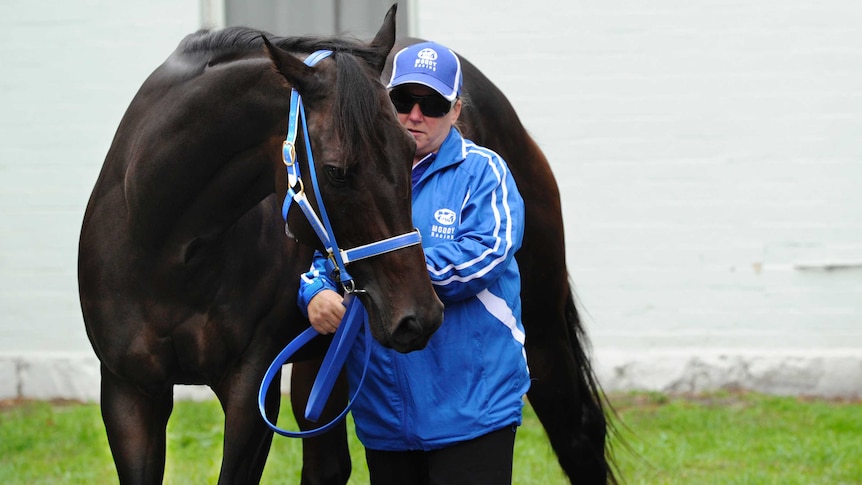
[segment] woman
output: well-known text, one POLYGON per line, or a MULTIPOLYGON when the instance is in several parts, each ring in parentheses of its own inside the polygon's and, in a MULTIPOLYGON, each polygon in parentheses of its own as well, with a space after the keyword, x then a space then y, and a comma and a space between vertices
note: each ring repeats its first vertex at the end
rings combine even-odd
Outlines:
MULTIPOLYGON (((352 407, 357 435, 365 447, 372 485, 436 483, 511 484, 515 429, 521 422, 522 400, 529 386, 520 303, 520 278, 514 255, 521 244, 524 230, 524 204, 504 160, 492 151, 463 138, 455 126, 462 108, 460 59, 450 50, 439 44, 428 42, 407 47, 395 55, 391 80, 387 88, 401 124, 413 135, 417 147, 413 161, 413 223, 420 230, 429 275, 440 300, 445 304, 444 322, 423 350, 402 354, 371 341, 372 356, 364 386, 352 407)), ((324 271, 325 260, 319 255, 309 272, 303 275, 298 302, 320 334, 336 331, 345 310, 335 284, 324 271)), ((355 387, 362 369, 363 346, 358 344, 348 364, 349 383, 355 387)))

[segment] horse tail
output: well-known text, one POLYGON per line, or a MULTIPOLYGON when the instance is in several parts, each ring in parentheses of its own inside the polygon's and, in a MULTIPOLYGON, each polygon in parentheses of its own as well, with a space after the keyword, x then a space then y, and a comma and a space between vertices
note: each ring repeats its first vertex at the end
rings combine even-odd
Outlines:
POLYGON ((595 455, 589 458, 596 463, 601 463, 607 478, 607 483, 615 485, 619 483, 619 473, 610 439, 620 440, 620 436, 612 418, 616 417, 616 412, 606 396, 594 372, 589 356, 591 345, 587 334, 582 324, 576 303, 574 292, 570 281, 564 312, 569 334, 569 343, 579 374, 578 386, 580 395, 584 397, 579 404, 584 435, 591 444, 588 449, 595 455))

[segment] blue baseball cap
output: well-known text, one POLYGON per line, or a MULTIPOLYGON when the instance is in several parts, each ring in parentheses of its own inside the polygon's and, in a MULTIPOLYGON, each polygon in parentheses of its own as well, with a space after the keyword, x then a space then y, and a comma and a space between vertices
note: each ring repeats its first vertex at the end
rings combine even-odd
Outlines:
POLYGON ((410 83, 425 85, 439 93, 447 100, 452 101, 460 96, 463 79, 460 61, 457 55, 445 46, 432 42, 423 42, 404 48, 394 56, 392 75, 387 88, 391 89, 397 86, 410 83))

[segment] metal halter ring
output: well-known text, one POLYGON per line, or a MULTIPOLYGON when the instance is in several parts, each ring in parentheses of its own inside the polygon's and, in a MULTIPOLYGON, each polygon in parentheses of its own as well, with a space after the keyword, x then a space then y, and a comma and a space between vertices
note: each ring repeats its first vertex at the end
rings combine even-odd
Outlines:
POLYGON ((299 188, 295 192, 296 195, 300 195, 304 194, 304 186, 303 179, 301 178, 297 178, 297 183, 299 188))
POLYGON ((342 287, 344 291, 348 294, 367 294, 367 291, 361 289, 357 289, 355 285, 355 280, 352 279, 342 283, 342 287))
POLYGON ((282 153, 283 157, 283 162, 288 168, 294 165, 296 161, 296 151, 295 144, 286 140, 283 143, 282 153), (289 153, 287 157, 285 155, 289 153), (289 147, 289 151, 287 150, 289 147), (287 159, 290 158, 290 160, 287 159))

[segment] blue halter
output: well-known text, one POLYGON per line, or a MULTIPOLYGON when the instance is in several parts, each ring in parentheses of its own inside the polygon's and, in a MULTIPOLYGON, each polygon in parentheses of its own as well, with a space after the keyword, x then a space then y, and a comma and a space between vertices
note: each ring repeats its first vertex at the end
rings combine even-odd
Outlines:
MULTIPOLYGON (((282 217, 287 221, 288 212, 293 202, 298 204, 326 250, 328 258, 334 262, 340 276, 340 280, 346 291, 352 291, 352 279, 345 266, 352 262, 422 243, 418 230, 347 250, 341 249, 337 245, 330 221, 319 190, 305 112, 301 97, 294 88, 291 93, 291 101, 288 122, 288 133, 283 145, 283 159, 287 168, 288 190, 282 208, 282 217), (320 211, 319 218, 305 195, 295 149, 299 120, 301 120, 307 156, 309 176, 320 211)), ((314 53, 305 60, 306 65, 312 66, 331 55, 332 51, 322 50, 314 53)))
MULTIPOLYGON (((339 279, 346 294, 344 301, 347 309, 341 323, 334 336, 313 386, 305 413, 307 419, 314 421, 318 419, 334 385, 336 379, 358 334, 360 326, 364 326, 365 344, 365 364, 359 383, 346 407, 339 416, 323 426, 307 431, 294 432, 279 428, 268 419, 265 408, 265 397, 271 383, 282 367, 299 349, 319 334, 312 327, 308 328, 287 345, 268 368, 260 388, 258 399, 260 413, 267 425, 275 432, 283 436, 301 438, 316 436, 330 429, 346 416, 359 392, 364 381, 370 357, 371 338, 367 312, 356 294, 365 291, 357 288, 346 267, 349 263, 422 243, 418 230, 347 250, 338 247, 319 189, 305 112, 301 97, 296 89, 292 89, 288 125, 288 132, 282 148, 283 161, 287 169, 288 190, 282 208, 283 219, 287 221, 289 209, 294 202, 302 211, 323 245, 328 257, 338 271, 339 279), (296 154, 295 146, 300 119, 302 124, 309 176, 320 211, 320 218, 306 197, 296 154)), ((331 55, 333 51, 319 50, 307 57, 304 64, 311 66, 331 55)))

